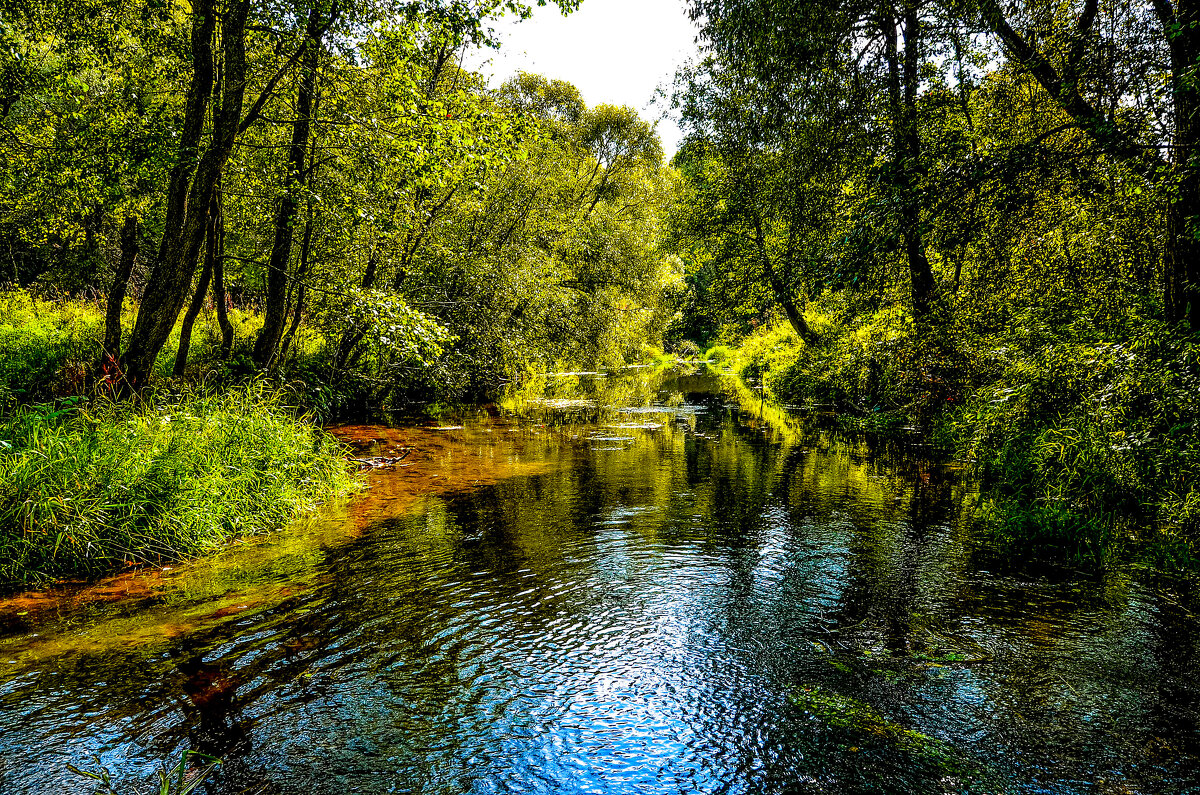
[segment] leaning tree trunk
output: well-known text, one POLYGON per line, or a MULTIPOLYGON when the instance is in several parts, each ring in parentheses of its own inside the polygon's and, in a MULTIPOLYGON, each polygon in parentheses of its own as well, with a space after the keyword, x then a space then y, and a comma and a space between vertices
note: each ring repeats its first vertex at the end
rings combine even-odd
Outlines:
POLYGON ((816 345, 818 338, 808 325, 801 309, 797 304, 790 288, 786 282, 780 278, 772 262, 767 246, 761 217, 756 209, 752 215, 755 240, 759 261, 777 304, 782 308, 789 323, 806 345, 816 345))
POLYGON ((138 252, 138 219, 134 216, 126 216, 120 235, 121 257, 107 300, 103 349, 106 356, 115 358, 119 355, 121 339, 121 317, 124 301, 138 252))
POLYGON ((212 140, 197 161, 195 156, 215 76, 215 63, 212 40, 215 0, 196 0, 192 39, 193 79, 189 92, 179 157, 170 177, 164 232, 157 259, 149 276, 130 341, 122 359, 126 391, 135 391, 144 386, 189 294, 205 232, 210 205, 218 180, 231 152, 240 124, 246 81, 245 30, 250 0, 235 0, 224 12, 221 29, 224 70, 219 107, 214 114, 212 140))

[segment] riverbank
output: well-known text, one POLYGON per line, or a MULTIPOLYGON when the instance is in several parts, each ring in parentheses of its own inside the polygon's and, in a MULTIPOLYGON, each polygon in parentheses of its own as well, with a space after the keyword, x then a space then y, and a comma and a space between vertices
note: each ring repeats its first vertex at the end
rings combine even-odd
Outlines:
POLYGON ((1165 570, 1200 571, 1200 343, 1149 321, 1119 337, 1081 329, 1017 329, 982 337, 978 334, 936 335, 920 332, 905 317, 884 313, 841 326, 816 314, 809 320, 820 335, 818 343, 807 346, 782 322, 745 337, 738 346, 710 349, 707 358, 764 392, 767 401, 780 405, 820 407, 836 412, 843 427, 877 433, 919 433, 945 455, 965 463, 980 480, 981 492, 975 511, 976 524, 1010 565, 1047 563, 1095 569, 1131 558, 1165 570))
MULTIPOLYGON (((104 300, 39 295, 25 290, 0 291, 0 543, 0 591, 31 587, 59 578, 92 578, 136 565, 178 561, 206 553, 239 536, 272 530, 351 490, 363 479, 350 475, 349 448, 316 426, 412 405, 431 416, 460 397, 464 373, 430 365, 392 372, 370 356, 338 367, 328 338, 301 324, 286 355, 265 373, 253 366, 251 352, 262 318, 252 311, 228 310, 234 336, 227 346, 216 317, 201 313, 188 336, 178 323, 156 363, 152 389, 133 402, 115 401, 120 375, 115 366, 97 368, 105 334, 104 300)), ((133 322, 135 306, 128 303, 120 321, 126 332, 133 322)), ((500 396, 496 391, 479 393, 483 398, 500 396)))
POLYGON ((133 565, 174 562, 220 547, 234 537, 273 530, 356 488, 357 481, 348 468, 343 445, 287 408, 282 393, 260 383, 216 393, 157 394, 129 403, 75 399, 18 408, 0 420, 0 588, 13 589, 63 577, 95 576, 133 565))

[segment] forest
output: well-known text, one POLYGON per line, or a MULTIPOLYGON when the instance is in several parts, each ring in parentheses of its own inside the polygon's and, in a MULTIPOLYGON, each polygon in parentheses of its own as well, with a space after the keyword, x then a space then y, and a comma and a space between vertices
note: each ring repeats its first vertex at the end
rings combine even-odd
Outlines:
POLYGON ((700 360, 792 410, 813 412, 850 433, 921 439, 980 479, 974 522, 1013 558, 1095 569, 1132 557, 1161 568, 1193 570, 1200 560, 1200 240, 1200 4, 1179 0, 1000 3, 996 0, 691 0, 700 54, 676 74, 670 99, 686 138, 668 162, 653 122, 631 107, 587 103, 578 89, 552 75, 514 74, 497 87, 463 65, 464 51, 495 45, 498 20, 532 13, 518 0, 121 0, 2 0, 0 29, 0 583, 9 586, 191 556, 242 534, 272 529, 359 485, 323 424, 393 410, 495 403, 548 372, 700 360))

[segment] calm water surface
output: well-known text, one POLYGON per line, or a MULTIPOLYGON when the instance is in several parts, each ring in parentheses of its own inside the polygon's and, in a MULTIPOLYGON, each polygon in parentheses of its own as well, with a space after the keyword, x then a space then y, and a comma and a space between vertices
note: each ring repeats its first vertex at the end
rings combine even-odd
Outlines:
POLYGON ((1040 577, 988 571, 960 517, 973 498, 970 484, 914 447, 883 450, 836 437, 716 391, 702 376, 653 382, 651 402, 606 386, 624 410, 562 399, 515 417, 478 417, 456 426, 343 429, 365 454, 389 456, 413 448, 394 470, 373 473, 370 492, 329 517, 175 570, 114 579, 91 589, 25 595, 0 603, 0 793, 92 792, 66 765, 109 770, 124 791, 149 783, 159 766, 190 747, 225 759, 209 793, 954 793, 1200 793, 1200 611, 1190 590, 1136 573, 1040 577))

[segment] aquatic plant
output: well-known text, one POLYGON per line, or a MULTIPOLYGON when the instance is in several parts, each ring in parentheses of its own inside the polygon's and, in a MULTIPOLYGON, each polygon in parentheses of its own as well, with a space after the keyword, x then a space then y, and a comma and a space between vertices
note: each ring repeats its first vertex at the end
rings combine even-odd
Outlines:
POLYGON ((853 754, 895 754, 904 758, 903 769, 921 771, 928 776, 940 779, 953 779, 958 791, 977 793, 995 793, 1003 791, 989 772, 945 742, 908 728, 885 717, 864 702, 813 684, 792 691, 789 695, 791 702, 813 716, 822 727, 833 734, 853 754))
MULTIPOLYGON (((221 760, 214 756, 191 750, 184 750, 176 764, 170 770, 164 766, 158 771, 159 784, 154 792, 158 795, 187 795, 202 785, 215 768, 221 764, 221 760), (204 766, 193 768, 191 760, 194 756, 200 759, 204 766)), ((113 783, 111 772, 102 766, 96 771, 87 771, 68 763, 67 769, 76 774, 100 782, 100 788, 97 795, 126 795, 113 783)), ((126 792, 142 795, 142 790, 131 784, 126 792)))

